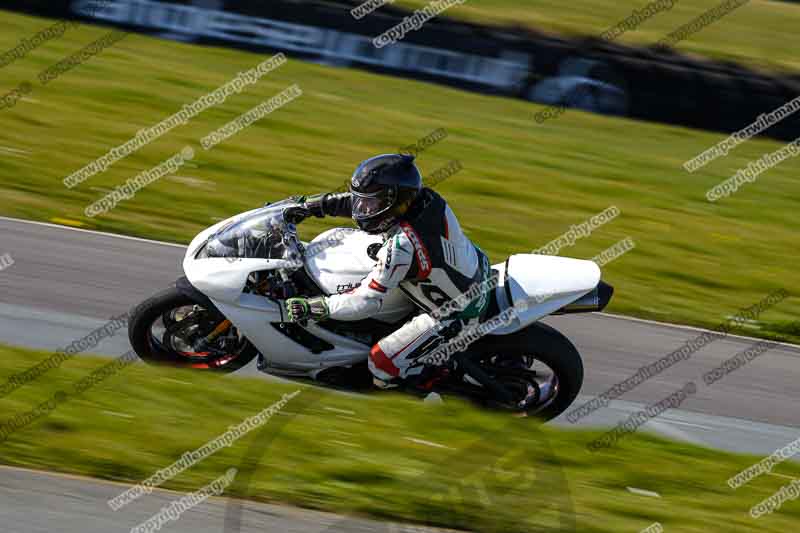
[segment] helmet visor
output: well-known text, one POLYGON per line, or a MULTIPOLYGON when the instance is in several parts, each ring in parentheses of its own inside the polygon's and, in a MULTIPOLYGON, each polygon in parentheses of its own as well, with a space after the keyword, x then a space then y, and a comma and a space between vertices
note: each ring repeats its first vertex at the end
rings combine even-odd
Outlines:
POLYGON ((395 199, 395 195, 392 189, 385 189, 371 193, 363 193, 352 191, 352 210, 353 218, 357 220, 362 220, 375 217, 389 211, 392 207, 395 199))

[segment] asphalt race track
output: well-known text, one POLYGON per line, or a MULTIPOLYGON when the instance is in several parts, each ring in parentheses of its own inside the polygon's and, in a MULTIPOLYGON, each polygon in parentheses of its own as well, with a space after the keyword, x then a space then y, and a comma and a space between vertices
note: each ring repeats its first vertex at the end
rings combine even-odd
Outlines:
MULTIPOLYGON (((66 345, 172 283, 180 274, 184 247, 47 225, 0 218, 0 254, 10 253, 16 263, 0 273, 0 343, 43 349, 56 349, 66 345)), ((704 385, 701 375, 756 342, 751 339, 731 336, 705 346, 688 360, 679 363, 578 422, 575 426, 611 426, 646 404, 660 401, 693 379, 699 390, 678 409, 670 410, 646 424, 643 429, 709 447, 766 455, 796 439, 800 428, 800 347, 779 345, 710 387, 704 385)), ((636 373, 637 369, 666 355, 699 334, 700 330, 598 314, 555 317, 545 320, 566 334, 580 350, 585 363, 585 382, 579 404, 636 373)), ((102 483, 72 479, 5 468, 0 476, 0 516, 4 516, 2 531, 52 531, 46 524, 64 520, 64 531, 112 531, 102 515, 109 509, 99 509, 104 493, 115 490, 102 483), (92 516, 93 530, 86 529, 86 516, 92 516), (47 510, 35 515, 34 507, 47 510)), ((326 515, 248 504, 255 530, 260 513, 285 525, 268 531, 322 531, 326 515)), ((99 346, 96 352, 116 356, 128 350, 127 336, 122 332, 99 346)), ((172 531, 220 531, 183 520, 170 525, 172 531)), ((223 504, 209 500, 202 508, 210 517, 221 515, 223 504)), ((346 531, 370 530, 368 525, 348 524, 346 531)), ((260 375, 251 365, 239 372, 260 375)), ((571 426, 563 417, 554 423, 571 426)))
MULTIPOLYGON (((69 476, 55 475, 21 469, 0 468, 0 513, 3 533, 99 533, 126 532, 147 520, 181 496, 176 492, 157 490, 136 505, 127 506, 115 512, 105 502, 129 486, 69 476)), ((405 533, 401 525, 383 524, 362 519, 344 518, 337 515, 287 507, 249 502, 241 514, 241 533, 405 533)), ((226 499, 213 497, 181 516, 179 520, 165 524, 162 530, 179 533, 219 533, 225 531, 226 499)), ((429 530, 416 527, 412 530, 421 533, 429 530)))

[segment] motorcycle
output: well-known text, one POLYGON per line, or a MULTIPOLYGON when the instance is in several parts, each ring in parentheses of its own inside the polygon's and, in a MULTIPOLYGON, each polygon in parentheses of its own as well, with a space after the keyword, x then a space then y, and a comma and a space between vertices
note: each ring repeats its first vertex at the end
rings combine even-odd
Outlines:
MULTIPOLYGON (((367 320, 289 323, 283 302, 289 297, 328 295, 346 292, 358 286, 374 265, 383 238, 352 228, 330 229, 306 244, 299 240, 296 225, 286 218, 287 210, 298 205, 292 198, 237 215, 200 232, 189 245, 183 263, 184 274, 173 286, 136 306, 129 321, 129 339, 136 353, 146 362, 225 373, 240 369, 256 358, 259 371, 289 379, 310 381, 321 386, 364 392, 373 386, 367 363, 370 348, 380 339, 394 331, 421 311, 400 288, 388 292, 381 310, 367 320)), ((583 383, 583 364, 577 349, 562 333, 538 321, 548 315, 602 311, 611 299, 613 288, 600 280, 600 268, 591 261, 532 254, 517 254, 492 267, 496 283, 489 296, 489 316, 503 316, 507 319, 454 355, 429 389, 405 387, 403 391, 420 394, 460 395, 487 407, 544 420, 555 418, 573 403, 583 383)))

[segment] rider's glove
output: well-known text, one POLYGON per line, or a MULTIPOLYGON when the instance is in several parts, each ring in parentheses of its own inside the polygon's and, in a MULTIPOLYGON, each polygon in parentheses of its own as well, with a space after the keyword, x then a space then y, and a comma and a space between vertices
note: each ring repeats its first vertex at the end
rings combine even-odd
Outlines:
POLYGON ((312 214, 306 206, 306 197, 302 196, 294 196, 289 199, 297 202, 297 205, 286 208, 283 213, 286 221, 291 224, 298 224, 300 223, 312 214))
POLYGON ((324 297, 307 298, 299 297, 286 299, 286 311, 289 322, 305 322, 310 319, 316 321, 323 320, 329 316, 329 310, 324 297))
POLYGON ((319 194, 312 196, 297 196, 290 198, 300 204, 287 208, 284 212, 284 216, 288 223, 298 224, 307 218, 313 216, 320 218, 325 217, 324 203, 329 194, 319 194))
POLYGON ((317 194, 312 196, 296 196, 289 199, 296 201, 297 205, 287 208, 284 212, 285 219, 290 223, 298 224, 307 218, 313 216, 319 218, 327 216, 345 217, 350 218, 352 213, 352 199, 349 192, 336 194, 332 193, 317 194))

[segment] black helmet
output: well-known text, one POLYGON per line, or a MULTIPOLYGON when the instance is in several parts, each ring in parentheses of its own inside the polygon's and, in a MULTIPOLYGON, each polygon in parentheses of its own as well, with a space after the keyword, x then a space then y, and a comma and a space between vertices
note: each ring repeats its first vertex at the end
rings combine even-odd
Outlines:
POLYGON ((368 159, 361 163, 355 171, 351 179, 350 189, 352 196, 352 217, 362 230, 372 234, 384 232, 397 223, 399 218, 406 212, 422 188, 422 177, 414 162, 414 156, 401 154, 385 154, 368 159))

